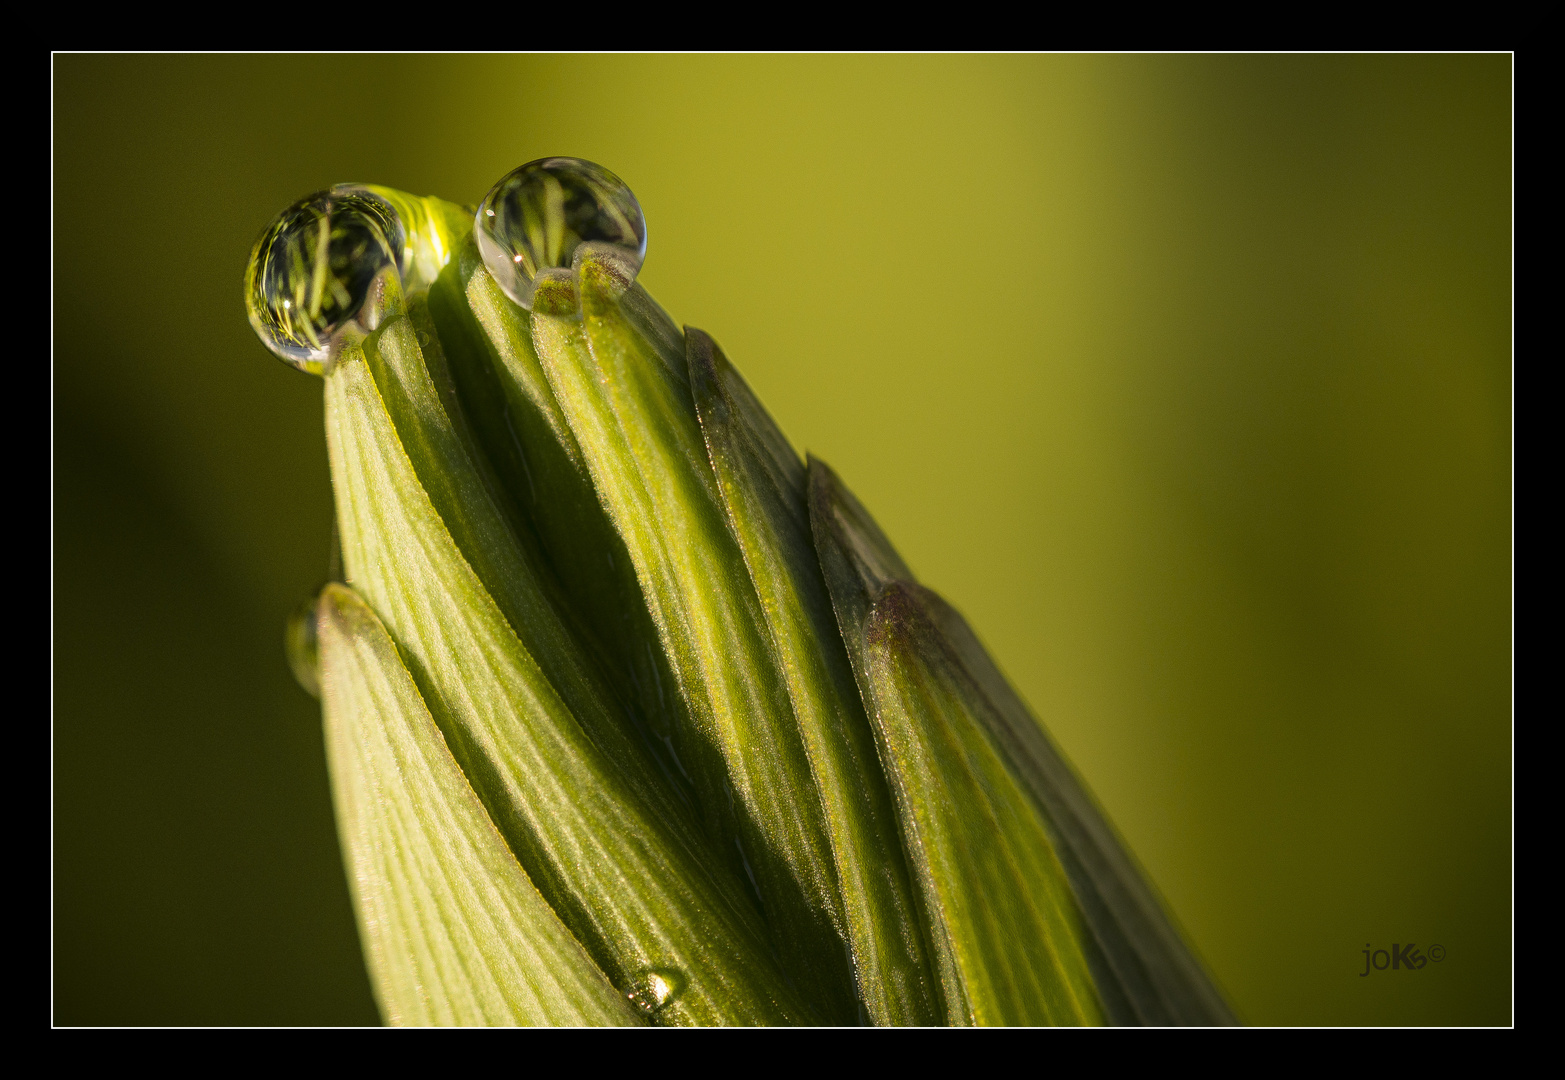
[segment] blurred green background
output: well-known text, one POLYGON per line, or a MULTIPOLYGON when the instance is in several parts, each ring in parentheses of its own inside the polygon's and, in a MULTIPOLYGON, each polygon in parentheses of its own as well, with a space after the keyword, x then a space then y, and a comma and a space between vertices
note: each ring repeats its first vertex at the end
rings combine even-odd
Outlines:
POLYGON ((350 1024, 375 1022, 334 835, 316 705, 292 684, 280 646, 285 615, 325 574, 331 513, 319 382, 271 359, 246 325, 239 284, 251 244, 278 209, 335 181, 368 181, 472 203, 515 164, 544 155, 581 155, 616 170, 640 196, 651 230, 643 281, 676 318, 714 334, 797 445, 829 460, 875 513, 918 573, 965 612, 1109 810, 1248 1023, 1508 1023, 1511 1016, 1511 62, 1509 57, 201 57, 60 55, 54 59, 53 1014, 56 1024, 350 1024), (1445 962, 1361 979, 1364 947, 1443 943, 1445 962))

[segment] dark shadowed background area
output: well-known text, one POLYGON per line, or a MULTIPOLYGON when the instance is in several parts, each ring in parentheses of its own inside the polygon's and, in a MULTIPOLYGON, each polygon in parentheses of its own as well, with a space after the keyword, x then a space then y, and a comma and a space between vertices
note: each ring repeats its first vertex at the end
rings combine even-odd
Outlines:
POLYGON ((291 682, 281 646, 285 615, 326 574, 331 508, 319 382, 272 360, 247 327, 239 285, 251 244, 277 210, 336 181, 374 182, 472 203, 515 164, 557 153, 603 162, 636 190, 650 224, 644 282, 677 319, 713 333, 799 448, 824 456, 856 490, 922 578, 964 611, 1108 809, 1247 1022, 1507 1024, 1511 1014, 1511 60, 1507 57, 56 57, 54 62, 53 1017, 57 1024, 355 1024, 375 1022, 334 832, 317 706, 291 682), (1443 962, 1361 977, 1367 949, 1443 944, 1443 962))

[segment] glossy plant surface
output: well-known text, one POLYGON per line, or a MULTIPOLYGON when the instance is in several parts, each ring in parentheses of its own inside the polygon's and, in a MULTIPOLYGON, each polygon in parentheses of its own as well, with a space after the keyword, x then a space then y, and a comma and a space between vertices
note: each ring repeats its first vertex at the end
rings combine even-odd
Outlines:
MULTIPOLYGON (((642 215, 629 189, 600 166, 556 158, 508 173, 470 216, 456 205, 382 189, 389 235, 414 237, 406 260, 429 274, 395 274, 384 246, 316 265, 335 282, 379 276, 375 290, 347 291, 335 317, 362 332, 332 338, 321 361, 343 577, 289 625, 290 660, 306 689, 321 693, 340 829, 372 983, 387 1021, 402 1023, 953 1024, 1227 1023, 1233 1018, 1100 811, 956 612, 917 582, 865 510, 823 462, 801 460, 710 335, 675 324, 633 280, 641 260, 601 237, 642 215), (532 272, 518 296, 514 268, 532 272)), ((329 204, 300 229, 294 207, 258 242, 247 283, 252 310, 266 307, 276 237, 333 236, 329 204)), ((295 260, 296 294, 321 291, 307 260, 295 260)), ((263 332, 262 341, 296 367, 291 343, 263 332)))

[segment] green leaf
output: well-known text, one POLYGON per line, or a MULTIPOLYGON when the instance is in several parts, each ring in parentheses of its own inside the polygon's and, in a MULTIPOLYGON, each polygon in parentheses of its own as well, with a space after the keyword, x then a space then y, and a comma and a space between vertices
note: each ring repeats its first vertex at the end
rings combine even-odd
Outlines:
POLYGON ((407 304, 407 316, 391 319, 363 343, 363 354, 389 417, 420 484, 460 552, 542 673, 578 722, 613 760, 640 796, 679 823, 686 815, 660 777, 659 769, 636 734, 632 716, 607 683, 559 611, 563 599, 539 567, 536 555, 506 517, 498 484, 470 434, 447 373, 445 355, 424 298, 415 296, 407 304))
POLYGON ((417 296, 358 347, 347 346, 326 382, 327 432, 347 576, 388 627, 453 754, 531 880, 620 991, 644 1001, 655 985, 656 1020, 669 1023, 773 1023, 805 1021, 810 1015, 775 967, 754 914, 674 794, 666 790, 607 690, 550 606, 548 592, 493 500, 467 439, 445 406, 424 357, 437 355, 437 341, 420 326, 417 296))
POLYGON ((947 1018, 950 1023, 1226 1023, 1232 1018, 1103 815, 960 616, 937 595, 921 587, 867 512, 822 462, 809 462, 811 524, 831 598, 887 768, 937 964, 947 1018))
POLYGON ((902 852, 895 809, 879 765, 874 740, 841 639, 811 537, 804 465, 746 383, 707 333, 687 327, 686 337, 692 394, 729 523, 758 594, 821 798, 835 858, 861 1002, 878 1025, 928 1025, 938 1018, 916 905, 902 852))
POLYGON ((938 596, 925 590, 929 615, 945 647, 970 683, 974 699, 983 705, 974 709, 1004 760, 1043 814, 1092 938, 1089 950, 1096 982, 1113 1023, 1161 1025, 1219 1025, 1236 1023, 1230 1009, 1175 927, 1145 875, 1073 770, 990 658, 965 620, 938 596))
POLYGON ((315 611, 323 684, 325 734, 343 852, 373 989, 389 1023, 410 1025, 589 1025, 641 1023, 642 1019, 608 981, 527 878, 451 754, 383 625, 356 594, 339 584, 324 588, 315 611))
POLYGON ((338 515, 338 563, 353 588, 334 583, 290 621, 286 648, 302 686, 323 698, 335 798, 371 976, 388 1019, 398 1023, 917 1024, 1226 1023, 1232 1016, 1101 811, 957 612, 916 580, 864 509, 820 461, 804 463, 708 335, 679 329, 632 278, 640 257, 591 241, 536 280, 526 313, 494 283, 473 240, 474 209, 377 187, 341 195, 343 268, 322 256, 327 218, 279 217, 276 229, 315 229, 314 297, 329 279, 347 306, 321 324, 332 350, 303 353, 270 334, 291 300, 250 269, 247 300, 258 332, 286 361, 326 375, 326 426, 338 515), (353 247, 355 213, 406 245, 353 247))
POLYGON ((430 292, 429 305, 451 376, 476 437, 500 479, 499 494, 515 521, 519 537, 535 536, 540 562, 547 565, 562 584, 572 625, 593 645, 622 689, 656 756, 666 781, 690 793, 667 746, 684 713, 623 542, 602 510, 582 456, 533 349, 527 313, 504 296, 485 268, 469 235, 430 292))
POLYGON ((617 278, 613 269, 590 258, 579 261, 576 294, 560 282, 544 282, 535 294, 530 337, 554 398, 565 417, 609 519, 625 545, 686 713, 673 741, 716 836, 731 838, 743 871, 752 876, 785 966, 804 994, 830 1023, 855 1023, 857 1005, 836 869, 823 808, 759 599, 729 527, 691 400, 683 356, 668 356, 670 342, 639 292, 617 278))

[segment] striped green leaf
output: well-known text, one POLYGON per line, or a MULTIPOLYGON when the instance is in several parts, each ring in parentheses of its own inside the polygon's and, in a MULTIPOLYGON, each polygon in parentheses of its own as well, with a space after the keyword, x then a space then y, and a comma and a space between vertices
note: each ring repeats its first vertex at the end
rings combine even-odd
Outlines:
POLYGON ((529 877, 621 993, 651 1001, 659 1023, 797 1023, 813 1015, 790 989, 770 955, 759 920, 675 792, 664 784, 620 703, 552 606, 550 587, 494 502, 487 473, 440 389, 441 357, 416 295, 359 346, 346 347, 326 382, 328 439, 347 577, 387 625, 452 752, 529 877))
POLYGON ((342 585, 329 585, 314 610, 322 670, 325 732, 339 831, 371 983, 386 1019, 394 1025, 595 1025, 645 1022, 624 996, 611 985, 522 870, 450 752, 384 626, 357 595, 342 585))
MULTIPOLYGON (((824 809, 760 601, 728 523, 691 398, 683 351, 673 352, 665 317, 652 316, 645 294, 617 279, 613 269, 588 257, 578 268, 575 288, 558 281, 539 285, 529 326, 532 346, 613 529, 626 549, 682 708, 670 743, 692 781, 712 833, 730 846, 734 863, 753 882, 783 963, 803 994, 829 1023, 855 1023, 858 1014, 846 923, 824 809)), ((523 377, 507 365, 501 375, 519 384, 523 377)))
POLYGON ((871 1019, 880 1025, 922 1025, 936 1021, 935 997, 891 797, 877 759, 874 741, 838 630, 811 537, 804 465, 746 383, 707 334, 687 327, 686 340, 692 395, 729 524, 759 598, 822 801, 838 874, 860 996, 871 1019))
POLYGON ((499 481, 494 494, 513 520, 520 540, 534 539, 539 556, 569 597, 563 613, 606 666, 652 749, 665 780, 689 797, 691 793, 668 747, 684 713, 624 544, 602 510, 579 447, 555 398, 533 347, 528 313, 510 301, 491 278, 469 236, 430 291, 429 306, 447 368, 472 429, 499 481))
POLYGON ((812 529, 831 598, 890 780, 936 966, 946 1021, 953 1024, 1166 1023, 1207 1024, 1231 1022, 1230 1014, 1099 809, 956 611, 918 583, 869 515, 824 463, 811 459, 809 476, 812 529))
POLYGON ((326 380, 326 422, 345 584, 330 585, 289 629, 290 656, 304 685, 321 693, 339 822, 372 980, 388 1021, 409 1024, 1213 1024, 1232 1016, 1101 811, 958 613, 916 580, 862 506, 819 460, 804 462, 708 335, 679 328, 599 245, 578 247, 572 268, 538 276, 528 312, 498 288, 473 243, 472 210, 379 187, 407 239, 392 268, 382 247, 361 315, 334 327, 326 380))

